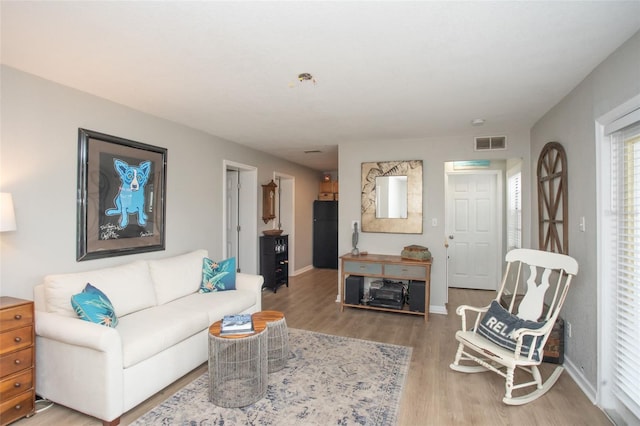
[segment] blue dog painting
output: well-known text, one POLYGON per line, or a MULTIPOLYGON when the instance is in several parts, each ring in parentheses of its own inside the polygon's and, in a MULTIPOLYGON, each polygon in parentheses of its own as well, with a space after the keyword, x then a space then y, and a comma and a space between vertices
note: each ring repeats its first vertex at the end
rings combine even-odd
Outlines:
POLYGON ((133 214, 137 214, 137 221, 140 226, 146 225, 147 221, 147 216, 144 209, 145 203, 145 186, 148 181, 151 167, 151 161, 143 161, 137 166, 133 166, 119 159, 114 159, 114 167, 120 177, 121 183, 118 193, 114 199, 115 208, 110 208, 105 211, 106 216, 113 216, 120 215, 119 224, 120 228, 126 228, 129 223, 129 215, 133 214))

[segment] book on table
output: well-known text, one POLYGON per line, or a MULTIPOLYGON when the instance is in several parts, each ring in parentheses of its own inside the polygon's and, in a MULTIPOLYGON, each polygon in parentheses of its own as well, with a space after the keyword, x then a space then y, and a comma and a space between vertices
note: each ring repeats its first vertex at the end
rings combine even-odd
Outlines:
POLYGON ((223 317, 221 325, 221 334, 241 334, 252 333, 254 330, 251 314, 235 314, 233 315, 227 315, 223 317))

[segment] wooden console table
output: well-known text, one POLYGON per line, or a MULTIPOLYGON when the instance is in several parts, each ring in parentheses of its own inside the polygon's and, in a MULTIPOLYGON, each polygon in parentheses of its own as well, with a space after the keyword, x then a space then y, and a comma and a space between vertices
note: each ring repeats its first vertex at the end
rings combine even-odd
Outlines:
POLYGON ((341 311, 344 311, 344 306, 349 307, 417 315, 422 315, 427 323, 430 300, 430 275, 432 260, 422 261, 405 259, 400 256, 390 255, 371 254, 354 256, 349 253, 340 257, 341 261, 341 283, 342 287, 341 304, 341 311), (424 312, 412 311, 406 305, 401 309, 378 307, 361 304, 346 303, 346 278, 351 275, 386 279, 410 281, 415 280, 425 282, 424 294, 424 312))

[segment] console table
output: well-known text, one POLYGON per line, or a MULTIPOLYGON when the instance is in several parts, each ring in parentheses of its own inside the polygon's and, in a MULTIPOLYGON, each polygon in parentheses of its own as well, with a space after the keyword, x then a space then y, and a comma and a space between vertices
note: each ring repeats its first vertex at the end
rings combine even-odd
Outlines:
POLYGON ((340 257, 341 261, 341 283, 342 287, 341 304, 341 312, 346 307, 375 310, 417 315, 422 315, 427 323, 430 298, 430 282, 431 260, 423 261, 405 259, 400 256, 375 254, 357 255, 346 254, 340 257), (414 280, 425 281, 424 298, 424 312, 410 311, 406 306, 401 309, 395 309, 371 306, 364 304, 356 304, 346 303, 346 279, 351 275, 384 279, 405 280, 414 280))

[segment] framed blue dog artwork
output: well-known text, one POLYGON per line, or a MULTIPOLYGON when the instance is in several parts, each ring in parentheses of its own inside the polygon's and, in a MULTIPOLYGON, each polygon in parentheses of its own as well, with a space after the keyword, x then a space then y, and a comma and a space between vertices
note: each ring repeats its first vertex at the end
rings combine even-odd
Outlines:
POLYGON ((167 149, 80 128, 78 146, 79 153, 78 172, 78 219, 77 260, 79 261, 144 252, 165 250, 165 199, 167 156, 167 149))

